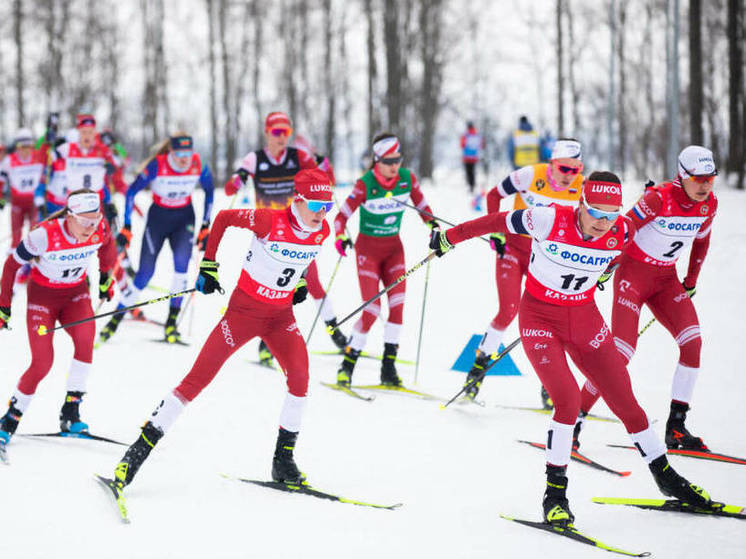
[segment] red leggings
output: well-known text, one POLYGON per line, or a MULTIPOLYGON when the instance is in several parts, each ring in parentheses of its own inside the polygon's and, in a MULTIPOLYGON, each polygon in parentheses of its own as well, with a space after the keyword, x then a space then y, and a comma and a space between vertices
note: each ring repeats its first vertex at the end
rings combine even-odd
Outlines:
POLYGON ((33 203, 33 198, 27 199, 13 199, 11 203, 11 232, 12 234, 11 249, 14 249, 20 242, 22 237, 24 221, 28 219, 29 229, 35 225, 37 221, 37 211, 33 203))
POLYGON ((624 363, 614 344, 610 331, 594 303, 577 306, 559 306, 540 301, 525 291, 520 306, 519 323, 523 348, 539 377, 554 402, 554 420, 561 424, 574 425, 580 410, 580 390, 566 359, 566 351, 584 375, 598 388, 611 410, 624 424, 629 433, 638 433, 648 427, 648 419, 633 394, 630 379, 624 363))
MULTIPOLYGON (((27 311, 27 329, 32 358, 31 363, 19 381, 18 388, 22 393, 29 395, 34 394, 39 383, 47 375, 53 364, 54 352, 53 343, 54 333, 52 329, 57 321, 63 324, 91 317, 93 313, 87 282, 82 282, 70 288, 53 288, 40 285, 30 280, 27 289, 28 300, 27 311), (43 336, 37 332, 40 325, 46 326, 49 332, 43 336)), ((93 346, 95 335, 95 321, 88 322, 64 329, 72 339, 74 346, 74 359, 86 363, 92 363, 93 346)))
MULTIPOLYGON (((670 332, 679 346, 680 352, 679 364, 697 369, 700 365, 701 342, 699 321, 691 299, 687 296, 678 278, 675 266, 661 267, 643 263, 625 256, 615 274, 614 283, 614 303, 612 313, 612 329, 616 346, 626 363, 630 361, 636 349, 640 314, 643 304, 648 306, 657 320, 670 332)), ((582 409, 588 411, 598 398, 592 387, 585 386, 582 395, 582 409)))
POLYGON ((233 292, 224 316, 216 326, 206 340, 192 368, 175 390, 184 400, 191 401, 211 382, 227 359, 248 341, 257 336, 264 340, 286 375, 289 392, 295 396, 302 397, 306 395, 308 386, 308 356, 304 340, 296 325, 291 305, 283 306, 272 305, 258 301, 237 287, 233 292))
MULTIPOLYGON (((381 283, 385 286, 395 281, 406 271, 403 247, 399 236, 387 237, 372 237, 364 235, 359 235, 355 245, 359 284, 363 301, 370 299, 379 292, 381 283)), ((399 325, 403 324, 403 310, 406 287, 406 281, 402 281, 387 293, 389 310, 388 322, 399 325)), ((380 299, 366 307, 355 327, 359 332, 367 333, 370 329, 380 313, 380 299)))
POLYGON ((499 311, 492 321, 491 326, 496 329, 502 331, 506 330, 518 313, 519 306, 521 299, 521 288, 522 280, 527 272, 530 258, 530 240, 514 235, 508 235, 505 254, 503 258, 497 257, 495 273, 499 304, 499 311))

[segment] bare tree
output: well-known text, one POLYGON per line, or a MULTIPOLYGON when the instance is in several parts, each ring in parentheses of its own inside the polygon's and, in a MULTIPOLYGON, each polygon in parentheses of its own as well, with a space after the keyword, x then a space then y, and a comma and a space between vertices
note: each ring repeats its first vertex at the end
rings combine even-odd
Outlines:
POLYGON ((618 125, 618 148, 617 166, 623 175, 626 167, 627 143, 627 114, 626 110, 627 96, 626 86, 627 82, 625 49, 626 23, 626 19, 628 3, 623 1, 619 6, 618 16, 617 47, 617 55, 619 78, 619 86, 616 118, 618 125))
POLYGON ((324 93, 326 97, 326 112, 324 142, 323 149, 325 154, 332 160, 334 159, 335 128, 336 96, 336 90, 332 75, 332 46, 333 22, 332 5, 331 0, 322 0, 322 6, 323 20, 325 23, 324 30, 324 46, 323 69, 324 93))
POLYGON ((402 129, 400 120, 403 104, 401 76, 402 78, 401 43, 399 19, 402 6, 395 0, 384 0, 384 45, 387 65, 386 82, 386 103, 388 120, 387 125, 388 129, 396 132, 402 129))
POLYGON ((702 124, 703 104, 703 85, 702 62, 701 27, 702 13, 700 0, 690 0, 689 5, 689 86, 690 124, 690 141, 694 144, 702 145, 704 141, 704 136, 702 124))
POLYGON ((16 47, 16 77, 16 93, 17 129, 25 125, 25 108, 23 95, 25 88, 25 77, 23 65, 24 56, 23 43, 23 23, 24 15, 21 0, 14 0, 13 9, 13 34, 16 47))
POLYGON ((564 112, 564 77, 563 73, 564 57, 562 23, 563 5, 563 0, 556 0, 556 30, 557 40, 556 44, 557 66, 557 88, 558 130, 557 128, 558 135, 564 134, 565 127, 564 112))
POLYGON ((367 24, 367 55, 368 65, 367 80, 368 104, 367 108, 368 120, 367 139, 369 143, 381 127, 381 123, 376 102, 377 76, 376 45, 376 20, 374 10, 374 0, 364 0, 364 8, 367 24))
POLYGON ((217 75, 215 51, 215 29, 216 25, 215 4, 215 0, 206 0, 208 32, 208 62, 209 66, 210 98, 210 143, 211 147, 210 166, 214 172, 217 172, 218 128, 217 105, 217 93, 216 89, 217 75))
POLYGON ((64 82, 62 73, 63 61, 63 53, 66 48, 67 33, 69 18, 70 3, 57 0, 49 0, 39 3, 39 14, 46 33, 46 52, 39 65, 39 71, 47 100, 47 108, 51 111, 59 109, 62 95, 61 89, 64 82))
MULTIPOLYGON (((219 25, 219 40, 222 63, 223 91, 223 132, 222 137, 225 143, 225 173, 230 173, 234 164, 236 148, 236 139, 235 110, 232 103, 232 94, 233 86, 231 78, 233 69, 230 63, 227 44, 228 32, 227 33, 228 4, 227 0, 220 0, 219 5, 218 23, 219 25)), ((218 169, 213 169, 213 173, 218 173, 218 169)))
POLYGON ((419 136, 419 170, 421 177, 426 178, 432 177, 434 165, 433 160, 433 148, 436 123, 441 101, 440 97, 442 77, 443 54, 441 48, 442 10, 442 0, 419 0, 419 27, 421 42, 420 46, 421 60, 423 67, 423 74, 420 92, 420 122, 423 130, 419 136))
POLYGON ((743 152, 743 133, 742 126, 743 122, 741 114, 744 91, 743 64, 743 40, 744 10, 742 0, 728 0, 728 26, 727 30, 728 44, 729 90, 729 134, 727 168, 729 172, 738 173, 738 188, 743 190, 743 168, 745 156, 743 152))
POLYGON ((254 24, 252 34, 254 38, 253 48, 255 61, 253 69, 252 84, 252 96, 254 100, 256 124, 256 141, 257 145, 261 145, 263 138, 263 128, 264 112, 262 100, 260 94, 260 84, 262 79, 261 64, 260 62, 263 57, 263 50, 264 32, 263 23, 266 16, 263 0, 252 0, 251 7, 251 13, 254 24))

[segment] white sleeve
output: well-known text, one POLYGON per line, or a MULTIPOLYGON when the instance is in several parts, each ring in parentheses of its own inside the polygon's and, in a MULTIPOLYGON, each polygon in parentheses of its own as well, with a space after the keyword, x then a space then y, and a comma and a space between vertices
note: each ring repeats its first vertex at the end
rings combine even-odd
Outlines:
POLYGON ((554 208, 550 206, 539 206, 531 209, 524 210, 521 217, 522 224, 528 234, 536 240, 540 242, 546 239, 551 231, 554 224, 556 213, 554 208))
POLYGON ((498 191, 503 198, 517 193, 523 193, 528 190, 533 181, 534 175, 534 166, 525 166, 510 173, 507 178, 497 185, 498 191))
POLYGON ((253 151, 247 154, 242 161, 239 168, 242 168, 249 172, 253 177, 256 173, 256 161, 257 163, 256 153, 253 151))

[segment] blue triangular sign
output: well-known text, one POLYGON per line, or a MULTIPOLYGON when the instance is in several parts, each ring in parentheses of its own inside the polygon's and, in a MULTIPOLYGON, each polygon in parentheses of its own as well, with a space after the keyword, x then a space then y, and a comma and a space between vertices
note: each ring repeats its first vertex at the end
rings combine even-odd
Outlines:
MULTIPOLYGON (((451 368, 451 370, 468 373, 471 368, 474 361, 476 351, 482 338, 480 334, 475 334, 470 339, 451 368)), ((509 354, 505 356, 487 372, 488 376, 492 375, 497 376, 521 376, 520 371, 515 364, 509 354)), ((501 343, 497 353, 503 351, 504 347, 501 343)))

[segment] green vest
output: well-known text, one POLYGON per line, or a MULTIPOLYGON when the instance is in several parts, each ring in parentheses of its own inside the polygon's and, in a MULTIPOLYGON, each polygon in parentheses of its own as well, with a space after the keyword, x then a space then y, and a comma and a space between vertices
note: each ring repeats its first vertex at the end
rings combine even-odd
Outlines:
POLYGON ((387 237, 398 235, 401 225, 402 217, 406 206, 399 204, 396 200, 407 203, 412 189, 412 180, 411 173, 408 169, 400 168, 399 173, 399 181, 391 191, 385 189, 379 184, 371 170, 366 173, 361 178, 366 187, 366 201, 360 208, 360 233, 370 236, 379 237, 387 237))

